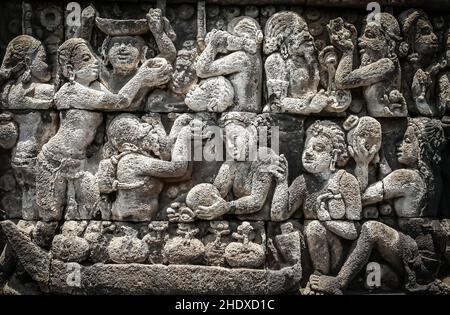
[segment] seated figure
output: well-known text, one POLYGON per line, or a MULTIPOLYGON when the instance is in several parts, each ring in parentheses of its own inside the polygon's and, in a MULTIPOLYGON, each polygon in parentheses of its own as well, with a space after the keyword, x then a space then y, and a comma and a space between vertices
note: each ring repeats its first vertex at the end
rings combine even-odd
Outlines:
POLYGON ((307 172, 296 178, 289 187, 287 177, 287 162, 283 163, 284 171, 274 170, 277 180, 277 184, 272 202, 271 217, 272 221, 283 221, 287 219, 297 210, 302 208, 305 221, 305 235, 314 271, 324 275, 339 270, 344 257, 344 241, 357 239, 359 227, 358 222, 361 218, 361 201, 359 183, 354 176, 342 169, 336 169, 336 165, 344 165, 347 159, 347 152, 344 132, 335 123, 328 121, 317 121, 308 128, 302 159, 302 165, 307 172))
POLYGON ((349 91, 337 90, 333 83, 334 79, 335 64, 338 58, 331 47, 326 47, 320 54, 320 65, 313 38, 304 19, 294 12, 284 11, 275 14, 266 22, 264 52, 268 56, 264 64, 267 81, 268 104, 264 111, 285 112, 307 115, 323 112, 344 112, 351 103, 351 95, 349 91), (328 82, 325 81, 324 67, 328 72, 328 82), (318 89, 320 84, 328 89, 318 89))

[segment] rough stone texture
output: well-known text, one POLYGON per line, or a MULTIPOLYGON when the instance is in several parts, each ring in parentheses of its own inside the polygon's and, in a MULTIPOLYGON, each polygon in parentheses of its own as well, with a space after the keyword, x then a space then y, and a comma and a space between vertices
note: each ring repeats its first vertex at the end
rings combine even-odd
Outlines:
POLYGON ((450 199, 448 195, 450 153, 450 52, 449 1, 380 1, 381 12, 363 11, 370 1, 266 0, 147 1, 95 1, 80 8, 79 24, 71 22, 72 10, 55 1, 6 2, 0 16, 0 173, 0 294, 70 293, 75 294, 268 294, 272 293, 341 294, 354 290, 439 294, 449 293, 450 254, 450 199), (381 274, 381 286, 372 288, 366 280, 373 275, 372 269, 381 274))

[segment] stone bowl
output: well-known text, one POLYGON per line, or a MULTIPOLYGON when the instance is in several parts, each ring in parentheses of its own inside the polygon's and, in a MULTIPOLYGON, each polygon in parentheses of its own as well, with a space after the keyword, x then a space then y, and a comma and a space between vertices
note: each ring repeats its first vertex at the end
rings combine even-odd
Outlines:
POLYGON ((146 33, 150 30, 146 19, 131 20, 123 20, 109 19, 97 17, 96 20, 96 24, 99 29, 106 34, 110 36, 129 36, 142 35, 146 33))

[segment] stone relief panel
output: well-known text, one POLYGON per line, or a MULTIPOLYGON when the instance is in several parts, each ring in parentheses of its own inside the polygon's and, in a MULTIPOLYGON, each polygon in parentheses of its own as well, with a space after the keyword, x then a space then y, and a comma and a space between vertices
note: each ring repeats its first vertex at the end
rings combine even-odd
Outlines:
POLYGON ((447 195, 449 148, 449 14, 402 6, 382 8, 382 12, 367 15, 366 9, 284 5, 217 5, 204 1, 189 1, 185 4, 102 2, 82 5, 74 10, 62 2, 6 4, 8 12, 20 12, 21 20, 12 20, 0 32, 0 54, 3 59, 0 69, 0 294, 68 293, 73 294, 280 294, 343 294, 354 291, 373 292, 450 294, 449 228, 450 200, 447 195), (366 280, 375 264, 382 282, 372 287, 366 280))

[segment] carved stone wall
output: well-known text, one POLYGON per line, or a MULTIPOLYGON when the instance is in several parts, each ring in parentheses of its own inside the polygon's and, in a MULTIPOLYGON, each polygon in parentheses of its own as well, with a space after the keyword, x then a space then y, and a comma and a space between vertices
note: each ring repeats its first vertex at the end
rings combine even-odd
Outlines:
POLYGON ((364 1, 255 1, 209 0, 205 1, 95 1, 91 4, 50 1, 6 1, 0 16, 0 56, 3 60, 0 70, 0 286, 2 294, 68 293, 73 294, 329 294, 387 292, 450 294, 450 150, 450 133, 450 3, 446 1, 381 1, 371 12, 364 1))

